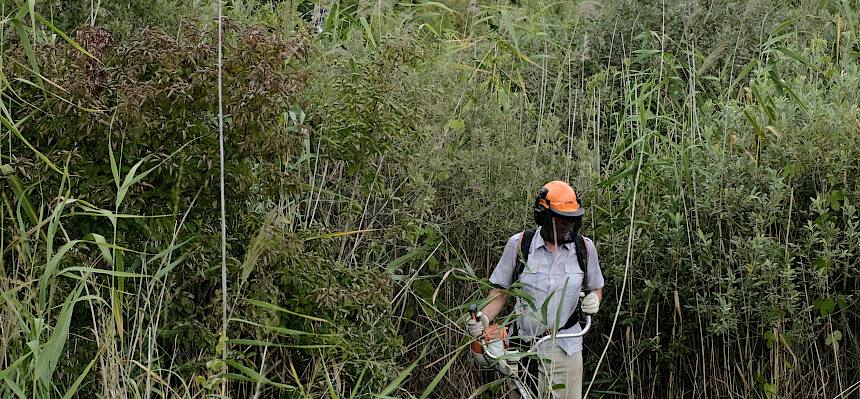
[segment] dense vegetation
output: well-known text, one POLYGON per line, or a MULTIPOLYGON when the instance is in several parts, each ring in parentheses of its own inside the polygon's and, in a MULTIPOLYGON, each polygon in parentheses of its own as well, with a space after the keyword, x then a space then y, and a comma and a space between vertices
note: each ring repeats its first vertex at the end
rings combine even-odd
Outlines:
POLYGON ((301 16, 314 6, 296 1, 224 1, 223 70, 228 291, 222 293, 220 220, 216 13, 211 1, 78 2, 5 0, 2 5, 0 104, 0 248, 0 397, 201 397, 224 394, 234 397, 498 397, 499 384, 478 372, 463 353, 466 340, 460 326, 467 304, 479 298, 506 238, 530 225, 530 200, 541 183, 558 178, 569 180, 583 193, 588 210, 585 231, 596 242, 607 283, 605 300, 584 354, 591 397, 856 397, 860 378, 860 342, 858 338, 860 288, 860 3, 850 0, 823 0, 814 2, 669 0, 660 2, 424 1, 335 2, 319 34, 301 16))

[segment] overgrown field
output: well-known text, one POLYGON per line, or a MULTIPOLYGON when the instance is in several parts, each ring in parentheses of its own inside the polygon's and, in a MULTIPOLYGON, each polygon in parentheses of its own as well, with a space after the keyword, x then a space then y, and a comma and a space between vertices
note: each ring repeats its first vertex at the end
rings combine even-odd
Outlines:
POLYGON ((488 277, 508 236, 530 226, 532 196, 546 180, 567 179, 583 194, 587 208, 585 234, 595 239, 606 281, 606 297, 584 351, 589 397, 684 397, 827 398, 860 396, 860 121, 860 7, 857 0, 824 0, 807 2, 671 0, 659 1, 338 1, 318 33, 303 17, 314 4, 300 1, 224 1, 223 83, 227 279, 222 277, 218 121, 217 13, 212 0, 158 0, 91 2, 3 0, 0 10, 0 173, 0 398, 251 398, 488 398, 501 396, 498 376, 478 372, 467 356, 462 322, 468 305, 486 293, 488 277))

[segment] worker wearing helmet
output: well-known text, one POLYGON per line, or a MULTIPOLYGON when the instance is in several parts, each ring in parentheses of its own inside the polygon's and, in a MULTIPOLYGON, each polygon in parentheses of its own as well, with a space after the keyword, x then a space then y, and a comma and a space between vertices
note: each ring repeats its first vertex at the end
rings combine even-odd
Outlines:
MULTIPOLYGON (((495 319, 509 298, 507 291, 516 282, 533 302, 517 298, 514 309, 516 316, 514 334, 529 343, 555 331, 561 334, 581 332, 581 326, 574 320, 581 291, 589 292, 582 300, 582 311, 593 315, 599 309, 604 281, 593 242, 579 234, 584 212, 576 193, 570 185, 561 181, 552 181, 543 186, 535 199, 534 218, 539 227, 533 233, 521 232, 510 237, 489 281, 496 287, 490 290, 490 301, 481 314, 491 320, 495 319), (517 263, 519 254, 525 254, 526 263, 517 263), (584 253, 577 253, 577 247, 582 248, 584 253), (581 260, 587 267, 580 267, 581 260), (525 244, 529 248, 521 248, 525 244)), ((566 338, 546 341, 538 350, 544 360, 539 367, 540 392, 547 392, 550 385, 554 388, 551 398, 580 399, 582 395, 582 338, 566 338)), ((483 324, 469 317, 465 328, 474 337, 480 337, 483 332, 483 324)))

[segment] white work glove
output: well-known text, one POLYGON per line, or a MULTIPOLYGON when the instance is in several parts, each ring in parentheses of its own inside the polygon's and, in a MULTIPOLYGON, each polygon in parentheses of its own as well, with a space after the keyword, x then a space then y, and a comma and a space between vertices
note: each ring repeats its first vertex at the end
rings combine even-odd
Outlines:
POLYGON ((581 307, 582 311, 587 314, 594 314, 598 312, 600 304, 600 300, 597 295, 597 294, 592 292, 585 296, 586 297, 582 300, 581 307))
POLYGON ((484 330, 489 324, 489 320, 487 316, 482 313, 483 312, 478 311, 476 315, 476 319, 472 319, 471 315, 467 316, 467 319, 465 325, 466 329, 470 336, 474 338, 479 338, 483 336, 484 330))

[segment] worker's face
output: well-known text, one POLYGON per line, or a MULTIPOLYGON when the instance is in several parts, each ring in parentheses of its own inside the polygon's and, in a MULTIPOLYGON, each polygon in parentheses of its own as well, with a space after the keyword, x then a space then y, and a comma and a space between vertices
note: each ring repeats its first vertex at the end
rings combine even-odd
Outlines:
POLYGON ((578 224, 576 218, 561 217, 557 217, 553 216, 553 223, 555 234, 556 239, 554 241, 556 242, 563 241, 569 241, 569 239, 578 227, 577 224, 578 224))

